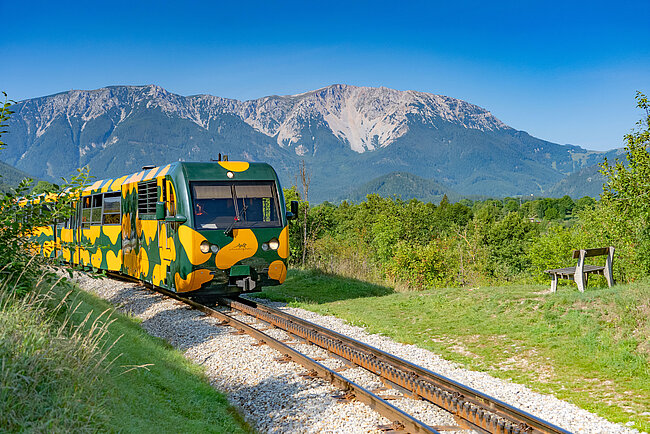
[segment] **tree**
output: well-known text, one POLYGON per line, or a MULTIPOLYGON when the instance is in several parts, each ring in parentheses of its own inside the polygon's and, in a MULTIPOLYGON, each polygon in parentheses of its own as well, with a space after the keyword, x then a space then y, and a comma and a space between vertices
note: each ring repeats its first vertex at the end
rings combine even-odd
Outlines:
MULTIPOLYGON (((80 170, 78 175, 72 178, 71 182, 61 186, 51 185, 45 196, 33 192, 29 194, 33 181, 29 179, 23 180, 15 190, 15 194, 9 193, 0 196, 0 266, 0 289, 23 293, 30 291, 49 273, 43 265, 50 264, 52 260, 36 253, 40 250, 35 247, 31 239, 37 228, 53 225, 57 221, 62 221, 69 217, 72 211, 71 203, 79 197, 88 177, 87 172, 80 170)), ((6 123, 12 113, 9 109, 11 105, 3 91, 5 102, 0 108, 0 136, 5 133, 6 123)), ((4 142, 0 141, 0 150, 7 146, 4 142)))
POLYGON ((48 193, 52 191, 55 191, 58 186, 49 182, 40 180, 36 185, 35 185, 32 191, 33 194, 37 194, 48 193))
POLYGON ((303 159, 299 167, 300 189, 301 194, 304 205, 303 233, 302 240, 302 261, 301 263, 303 267, 305 266, 308 242, 308 223, 309 205, 308 198, 309 188, 311 181, 311 174, 307 171, 305 162, 303 159))
MULTIPOLYGON (((4 91, 2 93, 5 99, 4 103, 0 109, 0 136, 8 132, 2 129, 9 125, 5 123, 9 120, 10 116, 13 112, 9 109, 14 102, 13 100, 8 100, 7 95, 4 91)), ((6 144, 0 140, 0 150, 5 148, 6 144)))
POLYGON ((647 96, 637 91, 636 99, 638 108, 642 109, 645 115, 637 124, 637 129, 624 136, 627 164, 617 160, 613 165, 606 160, 601 166, 601 173, 607 178, 600 201, 594 210, 584 214, 585 226, 602 244, 616 246, 618 260, 614 264, 623 280, 630 280, 650 274, 650 154, 647 149, 650 144, 650 107, 647 96))
POLYGON ((636 123, 639 127, 637 131, 633 131, 625 136, 626 145, 625 149, 628 165, 617 160, 612 166, 606 159, 601 166, 601 172, 607 179, 601 199, 609 205, 621 212, 628 215, 643 215, 647 219, 650 209, 650 154, 647 149, 650 144, 650 107, 647 96, 640 92, 636 93, 637 107, 645 111, 645 118, 636 123))

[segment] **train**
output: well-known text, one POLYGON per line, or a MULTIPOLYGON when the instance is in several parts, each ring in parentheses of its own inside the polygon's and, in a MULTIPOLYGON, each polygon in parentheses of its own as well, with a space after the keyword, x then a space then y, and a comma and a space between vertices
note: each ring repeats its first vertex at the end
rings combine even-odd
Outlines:
POLYGON ((289 221, 297 215, 298 203, 292 200, 291 211, 286 211, 284 195, 276 171, 269 164, 238 161, 214 161, 210 162, 176 162, 157 167, 146 166, 139 172, 117 178, 98 180, 84 189, 78 199, 73 202, 71 217, 67 220, 36 228, 33 238, 41 255, 88 269, 122 274, 173 292, 205 297, 229 296, 283 283, 286 277, 289 252, 289 221))

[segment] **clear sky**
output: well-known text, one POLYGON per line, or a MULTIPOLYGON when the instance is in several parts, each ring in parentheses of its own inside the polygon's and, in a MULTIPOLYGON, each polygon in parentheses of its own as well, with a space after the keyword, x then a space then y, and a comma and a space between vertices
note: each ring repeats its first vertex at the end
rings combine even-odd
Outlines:
POLYGON ((238 99, 251 99, 274 94, 295 94, 336 83, 424 91, 459 98, 488 109, 508 125, 552 142, 577 144, 590 149, 604 150, 623 146, 622 136, 642 117, 633 100, 637 90, 650 93, 650 1, 506 1, 341 1, 277 0, 255 1, 100 1, 92 2, 0 0, 2 35, 0 39, 1 89, 17 101, 74 89, 90 89, 119 84, 156 84, 181 95, 209 94, 238 99))

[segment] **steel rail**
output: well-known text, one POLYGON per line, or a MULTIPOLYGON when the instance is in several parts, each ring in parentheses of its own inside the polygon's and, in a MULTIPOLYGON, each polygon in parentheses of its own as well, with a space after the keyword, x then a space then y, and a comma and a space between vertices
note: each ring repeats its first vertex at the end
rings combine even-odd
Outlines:
POLYGON ((392 426, 397 431, 417 434, 422 433, 439 434, 438 431, 391 404, 377 395, 303 354, 282 342, 275 339, 261 331, 222 312, 216 310, 192 300, 182 297, 176 293, 148 284, 144 285, 155 291, 182 302, 207 315, 220 319, 223 325, 227 325, 242 331, 259 341, 275 349, 295 362, 309 369, 308 376, 323 378, 344 391, 348 397, 353 398, 364 403, 392 422, 392 426))
POLYGON ((528 433, 533 434, 572 434, 565 430, 495 398, 364 343, 284 312, 243 299, 222 299, 221 301, 233 309, 245 312, 327 350, 378 375, 382 378, 412 393, 415 397, 425 399, 454 414, 461 425, 487 433, 504 434, 528 433))

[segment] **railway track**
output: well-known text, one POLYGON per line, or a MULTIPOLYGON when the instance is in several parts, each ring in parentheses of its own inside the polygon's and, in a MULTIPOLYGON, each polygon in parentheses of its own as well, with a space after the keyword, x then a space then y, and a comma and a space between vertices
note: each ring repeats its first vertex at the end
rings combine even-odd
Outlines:
POLYGON ((230 326, 253 337, 261 344, 266 344, 283 354, 283 361, 293 361, 307 368, 306 376, 323 378, 343 391, 341 398, 357 400, 366 404, 391 421, 390 425, 381 428, 388 431, 418 433, 436 433, 449 430, 472 430, 482 433, 511 434, 556 434, 569 432, 485 394, 356 340, 310 322, 278 310, 243 299, 220 299, 219 304, 230 307, 230 312, 225 312, 159 288, 152 289, 180 301, 210 316, 220 319, 221 324, 230 326), (348 379, 337 370, 333 370, 293 348, 286 343, 273 338, 262 330, 233 317, 233 314, 249 315, 273 328, 282 329, 299 340, 322 348, 351 367, 361 367, 374 374, 387 386, 401 391, 405 396, 427 401, 451 413, 460 426, 429 426, 416 418, 393 405, 378 392, 369 390, 348 379))

